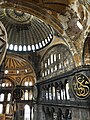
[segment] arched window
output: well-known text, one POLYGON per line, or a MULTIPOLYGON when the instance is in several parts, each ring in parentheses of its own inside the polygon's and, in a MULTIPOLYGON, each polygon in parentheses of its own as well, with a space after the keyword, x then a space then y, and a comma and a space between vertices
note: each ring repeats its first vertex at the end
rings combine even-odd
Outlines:
POLYGON ((32 91, 33 90, 30 90, 29 95, 29 100, 32 100, 32 96, 33 98, 32 93, 33 95, 32 91))
POLYGON ((6 83, 6 87, 10 86, 8 85, 10 84, 6 83))
POLYGON ((67 99, 65 97, 65 90, 63 84, 61 87, 61 99, 63 100, 67 99))
POLYGON ((61 90, 61 98, 63 101, 64 97, 64 93, 62 88, 61 90))
POLYGON ((3 102, 4 100, 4 96, 3 92, 0 96, 0 101, 3 102))
POLYGON ((57 65, 55 65, 54 71, 57 71, 57 65))
POLYGON ((60 94, 61 92, 58 87, 57 90, 57 99, 60 100, 61 98, 61 94, 60 94))
POLYGON ((25 86, 28 86, 28 81, 26 81, 25 84, 25 86))
POLYGON ((46 97, 46 100, 48 100, 48 90, 46 88, 45 92, 46 96, 45 94, 46 97))
POLYGON ((53 73, 53 66, 51 69, 51 73, 53 73))
POLYGON ((56 61, 56 54, 54 54, 54 61, 56 61))
POLYGON ((53 54, 51 54, 51 65, 53 62, 53 54))
POLYGON ((7 104, 6 109, 6 114, 9 114, 10 106, 10 104, 7 104))
POLYGON ((24 110, 24 120, 30 120, 30 106, 29 105, 25 105, 24 110))
POLYGON ((11 97, 11 93, 9 93, 7 99, 7 101, 10 101, 11 97))
POLYGON ((0 114, 4 113, 3 112, 3 106, 4 105, 0 104, 0 114))
POLYGON ((31 116, 32 120, 33 120, 34 116, 34 112, 33 114, 34 110, 32 106, 32 115, 31 116))
POLYGON ((52 99, 51 87, 49 87, 49 100, 53 100, 52 99))
POLYGON ((47 63, 45 63, 45 68, 47 68, 47 63))
POLYGON ((2 87, 5 87, 5 83, 2 83, 2 87))
POLYGON ((53 85, 52 89, 53 87, 53 100, 55 100, 55 87, 53 85))
POLYGON ((25 93, 25 100, 28 100, 28 90, 26 90, 25 93))
POLYGON ((66 90, 67 100, 70 99, 69 92, 69 83, 66 83, 66 90))
POLYGON ((50 65, 50 59, 48 57, 48 65, 50 65))
POLYGON ((30 80, 29 85, 30 86, 34 85, 33 84, 30 80))

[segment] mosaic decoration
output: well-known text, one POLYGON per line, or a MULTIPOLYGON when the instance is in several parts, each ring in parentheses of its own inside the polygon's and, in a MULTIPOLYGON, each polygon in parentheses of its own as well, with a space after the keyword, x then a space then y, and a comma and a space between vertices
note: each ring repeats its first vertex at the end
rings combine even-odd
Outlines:
POLYGON ((81 74, 76 74, 73 79, 73 84, 72 85, 73 91, 76 97, 81 98, 79 99, 84 99, 88 97, 90 94, 90 90, 89 85, 90 87, 90 81, 85 75, 81 74))
POLYGON ((6 9, 5 11, 7 16, 13 20, 20 23, 26 23, 30 21, 31 21, 32 16, 30 14, 26 13, 25 13, 21 11, 10 9, 6 9))
POLYGON ((7 42, 7 34, 5 29, 2 23, 1 22, 0 20, 0 66, 4 58, 6 52, 7 42))

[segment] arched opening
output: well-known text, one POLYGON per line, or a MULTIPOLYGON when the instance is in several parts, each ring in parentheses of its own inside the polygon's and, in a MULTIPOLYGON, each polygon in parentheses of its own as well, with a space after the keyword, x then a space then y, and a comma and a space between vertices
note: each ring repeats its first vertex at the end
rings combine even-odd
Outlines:
POLYGON ((29 105, 25 105, 24 108, 24 120, 30 120, 30 106, 29 105))

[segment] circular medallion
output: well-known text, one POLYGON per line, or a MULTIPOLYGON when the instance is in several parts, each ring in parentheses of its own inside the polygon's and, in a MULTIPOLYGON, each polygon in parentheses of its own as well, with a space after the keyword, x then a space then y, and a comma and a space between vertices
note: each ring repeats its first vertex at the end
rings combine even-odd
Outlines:
POLYGON ((13 98, 17 100, 21 99, 21 98, 23 95, 23 90, 20 88, 15 88, 13 91, 13 98))
POLYGON ((0 66, 4 58, 6 53, 7 41, 7 34, 5 28, 1 22, 0 20, 0 66))
POLYGON ((73 79, 73 81, 72 85, 73 91, 76 97, 81 98, 79 99, 84 99, 88 97, 90 94, 90 87, 89 89, 90 85, 90 81, 89 80, 85 75, 81 74, 76 74, 73 79))

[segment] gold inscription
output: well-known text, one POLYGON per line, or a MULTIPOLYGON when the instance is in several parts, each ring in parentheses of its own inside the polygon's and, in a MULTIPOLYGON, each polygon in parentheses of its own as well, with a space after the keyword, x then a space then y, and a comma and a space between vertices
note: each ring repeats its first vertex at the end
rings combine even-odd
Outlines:
POLYGON ((84 98, 88 97, 90 93, 90 90, 89 85, 90 87, 90 83, 89 79, 84 75, 82 74, 78 74, 74 76, 73 81, 73 88, 74 94, 78 97, 83 99, 84 98))

